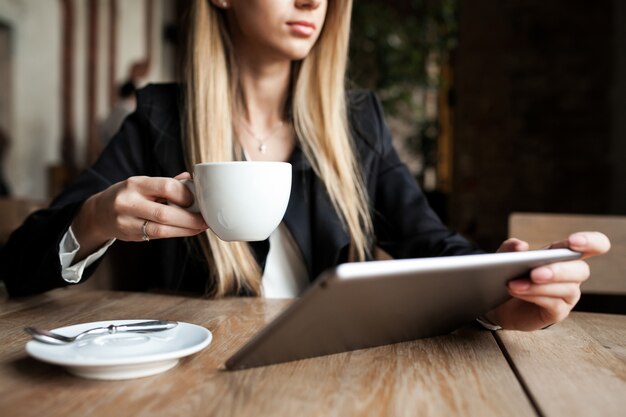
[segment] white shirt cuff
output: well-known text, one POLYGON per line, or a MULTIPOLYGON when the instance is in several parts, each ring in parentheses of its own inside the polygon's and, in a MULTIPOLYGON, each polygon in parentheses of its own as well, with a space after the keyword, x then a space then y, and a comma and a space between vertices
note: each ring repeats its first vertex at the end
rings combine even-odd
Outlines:
POLYGON ((484 316, 480 316, 476 318, 477 322, 486 329, 491 331, 495 331, 500 330, 503 328, 501 326, 494 323, 489 320, 484 316))
POLYGON ((80 248, 80 246, 74 234, 71 225, 63 237, 59 245, 59 257, 62 269, 62 278, 69 283, 77 283, 81 280, 84 269, 86 268, 102 257, 109 247, 114 243, 116 239, 111 239, 96 252, 91 254, 83 260, 72 265, 74 259, 80 248))

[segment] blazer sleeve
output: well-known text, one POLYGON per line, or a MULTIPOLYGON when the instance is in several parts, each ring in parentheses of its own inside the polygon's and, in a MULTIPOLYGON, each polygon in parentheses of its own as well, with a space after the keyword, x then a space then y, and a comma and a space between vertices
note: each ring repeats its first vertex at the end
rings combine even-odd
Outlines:
POLYGON ((368 155, 363 158, 366 185, 372 204, 376 244, 395 258, 428 257, 483 253, 476 246, 444 225, 432 209, 419 185, 404 163, 400 159, 392 144, 390 132, 384 120, 384 115, 380 102, 373 93, 369 93, 363 100, 357 123, 359 135, 363 138, 361 146, 368 148, 362 155, 368 155))
MULTIPOLYGON (((152 159, 149 153, 146 109, 149 109, 140 93, 138 109, 125 120, 120 130, 104 150, 96 163, 81 174, 76 181, 61 193, 52 203, 49 208, 38 211, 29 216, 20 228, 14 232, 0 254, 0 279, 4 281, 10 296, 21 296, 43 292, 53 288, 69 285, 61 276, 61 266, 59 258, 59 243, 77 213, 86 199, 116 183, 134 175, 148 175, 152 159)), ((96 262, 84 271, 83 279, 88 278, 93 272, 98 263, 96 262)))

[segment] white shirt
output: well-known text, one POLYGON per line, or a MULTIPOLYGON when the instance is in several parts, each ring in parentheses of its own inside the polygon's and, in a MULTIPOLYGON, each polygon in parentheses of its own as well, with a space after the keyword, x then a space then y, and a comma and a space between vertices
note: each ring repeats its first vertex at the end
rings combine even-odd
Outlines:
POLYGON ((269 239, 270 247, 262 279, 262 296, 266 298, 288 298, 300 296, 309 283, 308 274, 304 263, 302 254, 293 237, 284 223, 281 223, 277 229, 270 235, 269 239))
POLYGON ((86 268, 102 257, 108 248, 114 243, 115 239, 108 241, 104 246, 94 253, 88 256, 83 260, 72 265, 72 263, 76 255, 80 248, 80 246, 70 225, 68 230, 60 241, 59 248, 59 256, 62 269, 62 276, 64 280, 70 283, 78 283, 81 279, 85 268, 86 268))

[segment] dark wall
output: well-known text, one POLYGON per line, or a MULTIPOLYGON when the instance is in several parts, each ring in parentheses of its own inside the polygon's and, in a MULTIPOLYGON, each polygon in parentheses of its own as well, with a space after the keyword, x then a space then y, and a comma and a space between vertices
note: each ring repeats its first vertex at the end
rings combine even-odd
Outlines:
POLYGON ((489 250, 494 249, 507 235, 507 218, 512 211, 522 211, 602 214, 617 210, 612 202, 616 181, 624 182, 623 178, 615 178, 617 160, 610 155, 615 145, 613 118, 619 113, 614 111, 615 62, 613 0, 460 0, 459 45, 455 60, 455 115, 454 183, 449 206, 451 225, 489 250))

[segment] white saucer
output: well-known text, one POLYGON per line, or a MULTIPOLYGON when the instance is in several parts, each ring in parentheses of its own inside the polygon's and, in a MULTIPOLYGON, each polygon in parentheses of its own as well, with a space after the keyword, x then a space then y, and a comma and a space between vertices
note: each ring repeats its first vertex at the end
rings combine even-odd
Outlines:
MULTIPOLYGON (((204 327, 179 321, 179 325, 170 330, 148 333, 119 333, 93 336, 65 345, 52 345, 33 340, 26 343, 26 350, 30 356, 45 362, 63 366, 71 373, 84 378, 112 380, 138 378, 163 372, 176 366, 180 358, 196 353, 210 344, 212 339, 212 333, 204 327)), ((57 333, 68 336, 72 336, 91 328, 102 326, 128 324, 148 320, 114 320, 86 323, 53 329, 57 333)))

